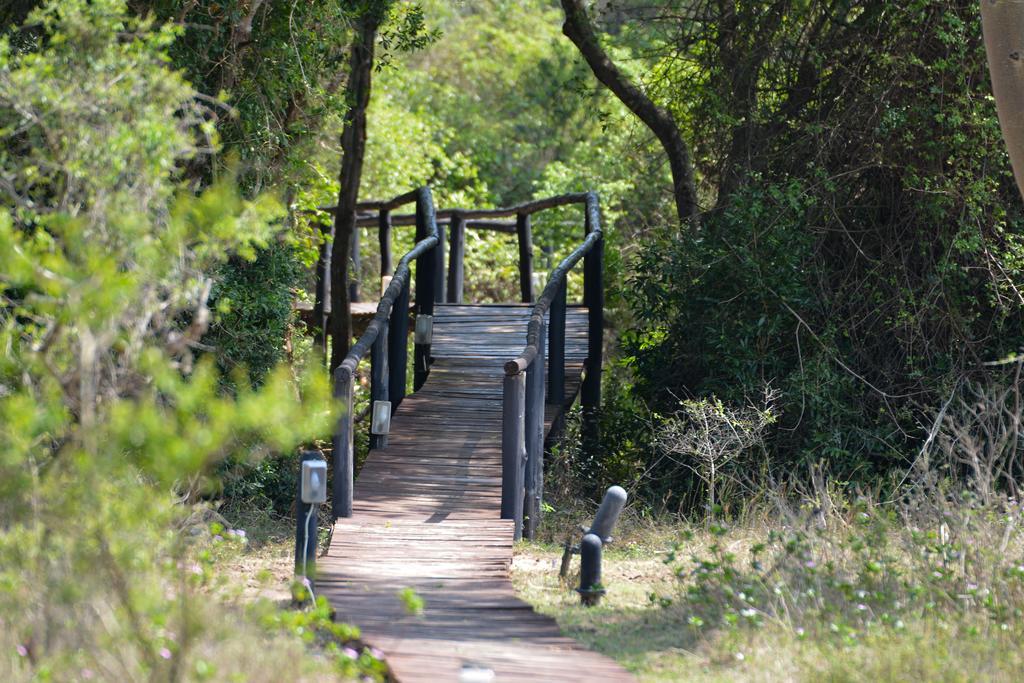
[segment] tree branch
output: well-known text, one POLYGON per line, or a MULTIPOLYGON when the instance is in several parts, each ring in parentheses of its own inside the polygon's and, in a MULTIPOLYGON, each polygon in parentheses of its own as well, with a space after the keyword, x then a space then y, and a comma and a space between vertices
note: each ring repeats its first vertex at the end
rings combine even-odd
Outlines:
POLYGON ((673 181, 673 192, 680 225, 688 223, 697 226, 698 209, 693 165, 690 152, 672 115, 654 102, 622 73, 607 55, 600 43, 581 0, 561 0, 565 16, 563 32, 577 47, 598 80, 602 83, 650 129, 658 139, 668 157, 673 181))

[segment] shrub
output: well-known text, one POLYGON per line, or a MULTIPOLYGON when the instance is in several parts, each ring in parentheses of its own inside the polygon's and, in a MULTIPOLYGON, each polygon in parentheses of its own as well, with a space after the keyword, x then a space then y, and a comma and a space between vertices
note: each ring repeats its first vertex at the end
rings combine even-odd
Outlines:
POLYGON ((222 391, 211 359, 196 359, 194 352, 209 320, 210 274, 231 255, 248 260, 274 239, 282 211, 271 198, 243 199, 231 182, 222 182, 197 195, 181 181, 180 168, 213 139, 195 91, 165 63, 176 30, 129 17, 121 0, 49 1, 28 18, 42 36, 32 52, 15 52, 0 39, 0 348, 0 621, 0 678, 147 680, 206 679, 220 672, 250 679, 282 670, 280 640, 261 635, 276 648, 245 658, 259 629, 256 620, 232 618, 210 596, 208 576, 216 550, 194 533, 198 497, 210 489, 212 469, 225 458, 256 458, 268 452, 287 452, 331 423, 329 391, 321 372, 296 378, 286 367, 269 371, 258 389, 242 382, 231 395, 222 391))

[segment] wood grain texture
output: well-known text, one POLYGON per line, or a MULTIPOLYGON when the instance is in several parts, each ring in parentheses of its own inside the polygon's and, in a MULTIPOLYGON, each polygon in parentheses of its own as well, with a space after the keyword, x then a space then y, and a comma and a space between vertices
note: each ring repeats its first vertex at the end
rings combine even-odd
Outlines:
MULTIPOLYGON (((523 305, 437 305, 434 312, 433 361, 428 379, 418 392, 407 397, 393 417, 387 448, 371 452, 356 481, 352 517, 336 521, 330 551, 318 564, 317 590, 336 608, 339 620, 359 625, 365 640, 382 650, 396 677, 402 681, 457 681, 464 666, 480 666, 495 671, 495 681, 629 681, 634 679, 613 660, 590 651, 561 634, 554 619, 538 614, 516 596, 507 574, 513 553, 513 521, 499 519, 501 496, 501 397, 504 362, 522 351, 531 308, 523 305), (422 615, 408 615, 397 595, 404 588, 412 588, 426 603, 422 615)), ((578 392, 587 350, 587 309, 571 305, 566 312, 565 400, 546 406, 545 435, 578 392)))

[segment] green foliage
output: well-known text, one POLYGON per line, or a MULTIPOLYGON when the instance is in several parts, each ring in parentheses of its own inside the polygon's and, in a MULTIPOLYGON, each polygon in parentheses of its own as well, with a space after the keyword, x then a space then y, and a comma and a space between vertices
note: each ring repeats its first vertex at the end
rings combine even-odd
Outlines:
POLYGON ((284 341, 293 322, 295 291, 301 273, 292 244, 278 241, 259 251, 254 260, 234 259, 220 267, 215 276, 216 282, 211 291, 210 306, 216 310, 211 331, 202 341, 213 347, 218 366, 225 375, 230 376, 239 372, 247 372, 252 381, 257 383, 284 358, 284 341))
MULTIPOLYGON (((683 560, 690 538, 685 537, 664 560, 675 568, 683 589, 680 599, 691 627, 697 630, 783 628, 800 638, 831 639, 849 647, 868 637, 897 632, 921 617, 975 634, 980 629, 1019 632, 1024 604, 1024 574, 1017 558, 1004 556, 1008 542, 1015 546, 1015 513, 1007 517, 992 509, 979 510, 967 498, 940 524, 885 510, 859 502, 844 510, 845 524, 838 517, 826 519, 819 509, 804 527, 773 530, 751 547, 745 561, 730 550, 727 527, 712 525, 713 542, 705 553, 683 560), (1003 534, 1002 544, 992 542, 1003 534)), ((650 596, 665 608, 675 604, 673 596, 650 596)))
MULTIPOLYGON (((961 377, 979 374, 979 361, 1001 358, 1022 344, 1020 245, 1022 218, 992 106, 976 6, 954 2, 915 2, 903 6, 851 6, 849 23, 821 24, 820 34, 804 32, 826 8, 798 2, 773 29, 771 15, 744 10, 717 44, 696 25, 680 23, 676 56, 654 35, 645 36, 665 58, 651 78, 694 138, 706 196, 718 198, 700 233, 681 234, 667 227, 638 254, 624 293, 639 326, 623 335, 626 354, 637 379, 636 393, 660 413, 678 396, 713 394, 740 403, 767 380, 781 391, 781 419, 770 441, 771 467, 778 472, 792 471, 795 464, 826 459, 840 476, 868 480, 908 462, 922 438, 921 425, 961 377), (747 62, 730 62, 727 57, 753 35, 781 52, 751 52, 751 60, 765 57, 748 102, 738 89, 747 62), (742 158, 733 154, 735 144, 745 145, 742 158)), ((648 457, 634 451, 622 458, 648 457)))
POLYGON ((403 607, 408 614, 415 616, 422 615, 425 605, 424 599, 412 588, 407 587, 398 591, 397 596, 403 607))
POLYGON ((380 651, 362 645, 359 641, 360 632, 357 628, 343 624, 335 623, 332 618, 333 610, 324 598, 317 598, 312 609, 301 611, 283 611, 268 605, 263 606, 262 623, 266 629, 286 631, 310 645, 317 644, 332 661, 337 672, 349 679, 380 681, 387 679, 387 670, 381 659, 380 651))
POLYGON ((194 505, 210 487, 212 468, 225 458, 256 459, 267 451, 286 452, 331 424, 329 389, 320 372, 296 378, 287 367, 267 371, 260 389, 241 382, 232 395, 223 392, 212 359, 193 359, 208 320, 209 275, 230 256, 250 260, 275 238, 282 209, 271 198, 244 199, 231 181, 220 181, 197 195, 182 180, 182 166, 200 154, 212 131, 194 115, 197 96, 181 75, 167 68, 167 50, 175 31, 132 18, 117 0, 49 2, 29 18, 45 34, 33 52, 16 53, 0 41, 0 175, 3 179, 0 218, 0 437, 0 631, 4 649, 17 645, 19 657, 0 657, 0 678, 67 680, 91 671, 110 680, 208 678, 222 671, 248 679, 265 661, 215 660, 215 651, 248 637, 249 621, 225 629, 226 618, 204 600, 206 566, 216 555, 186 531, 204 508, 194 505))

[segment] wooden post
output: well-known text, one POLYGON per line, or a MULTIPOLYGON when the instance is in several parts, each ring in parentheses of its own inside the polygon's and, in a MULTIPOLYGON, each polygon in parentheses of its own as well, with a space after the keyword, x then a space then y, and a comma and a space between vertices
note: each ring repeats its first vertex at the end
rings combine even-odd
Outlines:
POLYGON ((434 299, 435 303, 445 303, 446 299, 446 295, 445 278, 446 274, 445 265, 445 252, 447 244, 446 229, 443 224, 437 223, 438 239, 438 243, 433 252, 435 257, 434 276, 434 299))
POLYGON ((514 539, 519 540, 522 535, 523 509, 523 463, 525 459, 525 394, 526 386, 524 372, 514 375, 505 375, 503 383, 502 430, 502 478, 501 519, 514 519, 514 539))
POLYGON ((547 402, 553 405, 562 406, 565 401, 565 338, 567 283, 563 278, 556 293, 549 311, 548 364, 548 391, 547 402))
MULTIPOLYGON (((593 458, 599 457, 600 431, 599 408, 600 408, 603 343, 603 314, 604 302, 603 279, 603 235, 586 256, 584 262, 584 302, 588 310, 588 352, 581 391, 582 425, 582 450, 593 458)), ((586 232, 588 236, 594 228, 592 224, 590 207, 592 203, 596 212, 596 196, 589 195, 585 206, 586 216, 586 232)))
MULTIPOLYGON (((389 401, 389 395, 388 334, 389 325, 385 322, 371 348, 371 419, 374 402, 379 401, 389 401)), ((388 439, 386 435, 373 434, 371 429, 369 444, 370 449, 377 449, 386 448, 388 439)))
POLYGON ((461 304, 463 300, 464 271, 465 233, 465 219, 461 213, 453 213, 450 224, 450 247, 447 288, 447 302, 461 304))
POLYGON ((532 238, 531 219, 529 214, 517 214, 516 225, 519 255, 519 272, 522 303, 533 303, 532 275, 533 271, 532 258, 532 238))
POLYGON ((527 461, 525 487, 525 535, 530 539, 534 539, 540 520, 543 492, 543 474, 545 407, 545 331, 543 321, 539 331, 536 356, 526 372, 525 401, 525 434, 527 461))
POLYGON ((331 241, 333 237, 333 225, 321 223, 319 226, 322 233, 325 233, 324 240, 320 246, 316 272, 316 283, 313 316, 314 323, 317 327, 314 331, 314 343, 316 347, 320 348, 325 357, 327 353, 327 335, 328 319, 327 304, 330 300, 330 273, 331 241))
MULTIPOLYGON (((433 316, 434 311, 437 261, 438 247, 426 251, 416 259, 416 291, 415 304, 417 319, 421 316, 433 316)), ((418 391, 426 380, 429 369, 430 353, 430 342, 415 342, 414 355, 414 391, 418 391)), ((421 241, 429 236, 425 210, 418 201, 416 215, 416 242, 421 241)))
POLYGON ((407 280, 400 293, 397 297, 393 305, 388 327, 388 341, 387 345, 389 374, 388 385, 388 392, 392 405, 392 412, 397 409, 405 396, 407 376, 410 285, 407 280))
POLYGON ((360 243, 361 228, 357 226, 353 226, 350 247, 352 270, 350 274, 349 290, 350 294, 349 299, 351 303, 359 302, 359 284, 361 273, 361 266, 360 243))
POLYGON ((334 399, 340 403, 341 413, 338 419, 333 439, 333 476, 332 499, 332 516, 336 519, 342 517, 352 517, 354 468, 353 447, 353 379, 351 373, 343 366, 339 366, 335 372, 334 399))
MULTIPOLYGON (((603 315, 604 301, 603 278, 603 235, 585 257, 584 266, 584 303, 588 309, 588 352, 586 364, 586 372, 581 391, 581 403, 584 408, 598 409, 600 405, 603 344, 603 315)), ((591 229, 590 222, 588 213, 587 226, 587 234, 591 229)))
POLYGON ((391 247, 391 214, 389 210, 381 210, 378 217, 378 237, 381 267, 380 268, 380 274, 381 278, 390 277, 394 270, 392 262, 391 247))

